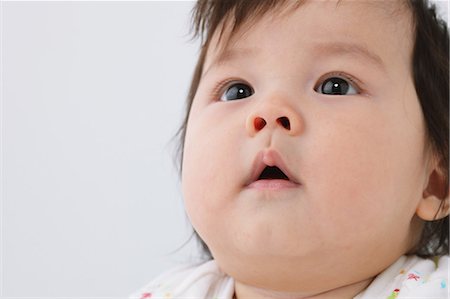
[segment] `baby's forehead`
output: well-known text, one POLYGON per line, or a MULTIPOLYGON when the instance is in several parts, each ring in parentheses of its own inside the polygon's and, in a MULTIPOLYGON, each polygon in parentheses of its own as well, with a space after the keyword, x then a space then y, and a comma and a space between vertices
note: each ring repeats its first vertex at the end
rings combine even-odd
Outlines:
MULTIPOLYGON (((353 1, 342 0, 338 1, 305 1, 289 2, 281 1, 279 5, 269 9, 263 13, 257 14, 250 10, 241 12, 241 18, 237 20, 233 11, 227 14, 221 21, 210 40, 207 57, 205 64, 209 65, 215 61, 227 61, 236 53, 234 49, 251 48, 259 49, 259 41, 264 35, 289 17, 297 15, 296 23, 286 23, 286 26, 291 26, 289 34, 281 38, 275 36, 274 43, 283 44, 292 39, 301 39, 304 44, 312 42, 304 37, 309 33, 314 38, 322 34, 327 35, 323 39, 335 40, 330 45, 335 48, 339 40, 343 41, 354 35, 355 44, 360 43, 363 51, 368 52, 377 48, 394 48, 406 39, 408 44, 401 49, 411 52, 412 48, 412 14, 406 1, 353 1), (378 33, 377 43, 366 43, 365 39, 376 35, 378 33), (348 15, 347 19, 341 19, 336 16, 344 12, 348 15), (382 25, 386 30, 380 31, 382 25)), ((240 51, 239 55, 253 55, 252 51, 240 51)), ((354 47, 347 48, 351 50, 359 50, 354 47)), ((368 56, 376 58, 377 54, 368 56)))

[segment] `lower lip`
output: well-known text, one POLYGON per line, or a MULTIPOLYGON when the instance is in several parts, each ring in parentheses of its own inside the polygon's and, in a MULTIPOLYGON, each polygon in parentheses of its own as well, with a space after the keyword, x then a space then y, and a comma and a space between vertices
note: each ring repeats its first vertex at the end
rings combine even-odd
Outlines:
POLYGON ((279 179, 265 179, 263 180, 258 180, 248 185, 248 188, 251 188, 261 190, 278 190, 292 188, 296 188, 300 186, 300 185, 291 181, 279 179))

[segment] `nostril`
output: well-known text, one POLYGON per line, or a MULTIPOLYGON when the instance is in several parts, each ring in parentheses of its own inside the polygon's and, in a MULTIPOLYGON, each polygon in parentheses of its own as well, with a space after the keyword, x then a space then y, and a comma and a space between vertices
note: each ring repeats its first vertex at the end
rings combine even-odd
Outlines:
POLYGON ((288 118, 286 117, 281 117, 277 119, 277 122, 282 125, 282 126, 288 130, 290 130, 290 122, 288 118))
POLYGON ((254 120, 254 125, 255 129, 259 131, 260 130, 266 125, 266 121, 263 118, 257 117, 254 120))

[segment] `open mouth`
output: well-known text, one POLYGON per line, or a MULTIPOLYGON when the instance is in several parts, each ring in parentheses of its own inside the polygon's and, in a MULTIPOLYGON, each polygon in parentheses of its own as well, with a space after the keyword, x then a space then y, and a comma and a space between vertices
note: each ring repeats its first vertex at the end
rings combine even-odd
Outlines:
POLYGON ((258 178, 258 180, 273 180, 278 179, 285 180, 289 180, 288 176, 280 169, 276 166, 266 166, 263 170, 258 178))
POLYGON ((259 190, 279 190, 291 188, 296 188, 300 185, 292 181, 279 167, 275 166, 270 166, 266 165, 260 174, 248 187, 259 190))
POLYGON ((244 186, 249 189, 264 190, 285 190, 295 188, 299 188, 301 185, 296 176, 291 173, 279 153, 274 150, 269 149, 261 151, 257 154, 253 163, 253 170, 248 177, 244 186))

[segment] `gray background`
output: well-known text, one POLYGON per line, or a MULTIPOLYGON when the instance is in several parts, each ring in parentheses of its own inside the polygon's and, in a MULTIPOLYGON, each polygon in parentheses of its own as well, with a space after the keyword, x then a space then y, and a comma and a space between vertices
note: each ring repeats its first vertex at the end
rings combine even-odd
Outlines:
MULTIPOLYGON (((175 143, 170 141, 181 122, 185 98, 198 53, 199 41, 189 43, 189 14, 194 2, 2 2, 1 21, 2 30, 1 153, 2 188, 1 193, 2 238, 1 251, 2 298, 13 297, 55 298, 70 297, 78 298, 109 297, 124 298, 162 271, 179 263, 199 259, 193 240, 180 251, 170 254, 188 240, 191 232, 183 207, 179 181, 173 161, 175 143)), ((447 15, 447 1, 438 1, 443 14, 447 15)))
POLYGON ((189 260, 192 246, 170 255, 190 237, 190 231, 183 208, 179 182, 172 158, 174 146, 170 141, 181 122, 184 102, 197 53, 198 43, 189 43, 189 13, 194 2, 3 2, 2 23, 2 163, 3 179, 2 200, 3 232, 2 255, 3 296, 68 297, 125 296, 147 282, 158 273, 180 262, 189 260))

